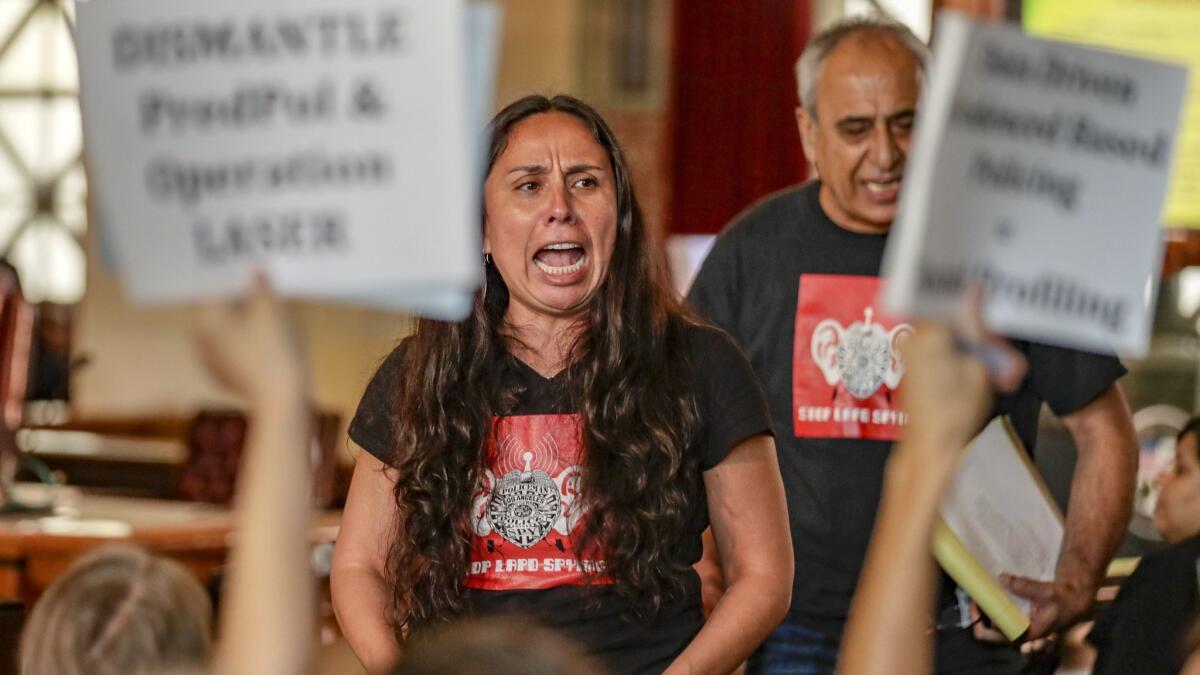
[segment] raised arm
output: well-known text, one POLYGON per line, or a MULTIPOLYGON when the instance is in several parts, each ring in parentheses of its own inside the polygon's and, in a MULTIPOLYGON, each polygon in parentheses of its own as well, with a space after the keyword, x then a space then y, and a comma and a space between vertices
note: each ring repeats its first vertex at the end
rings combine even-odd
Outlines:
POLYGON ((311 517, 312 485, 309 448, 311 415, 308 400, 308 376, 302 348, 282 306, 261 285, 242 307, 216 306, 205 309, 199 331, 201 350, 212 373, 247 401, 250 426, 235 497, 236 540, 231 552, 214 665, 217 673, 259 673, 263 675, 296 675, 310 670, 315 629, 315 586, 310 564, 309 526, 311 517))
POLYGON ((331 588, 334 609, 343 633, 355 654, 370 675, 380 675, 388 672, 400 653, 400 647, 385 617, 393 598, 386 568, 387 551, 395 531, 394 472, 368 452, 362 451, 358 455, 335 548, 331 572, 331 588))
POLYGON ((794 566, 785 498, 773 440, 769 435, 757 435, 740 442, 721 463, 704 473, 712 532, 716 542, 727 587, 699 634, 668 669, 667 674, 729 673, 742 663, 783 618, 789 608, 794 566))
MULTIPOLYGON (((955 468, 958 453, 977 432, 992 402, 987 371, 972 354, 988 349, 997 370, 991 374, 992 383, 1003 390, 1015 387, 1024 373, 1024 360, 1002 343, 995 341, 985 348, 980 341, 969 347, 946 326, 924 325, 903 346, 906 371, 901 403, 910 416, 904 439, 894 448, 886 467, 880 508, 852 606, 839 657, 838 672, 844 675, 923 675, 932 672, 933 639, 929 631, 936 593, 936 567, 930 552, 930 538, 941 495, 955 468)), ((973 335, 981 335, 976 325, 973 335)))

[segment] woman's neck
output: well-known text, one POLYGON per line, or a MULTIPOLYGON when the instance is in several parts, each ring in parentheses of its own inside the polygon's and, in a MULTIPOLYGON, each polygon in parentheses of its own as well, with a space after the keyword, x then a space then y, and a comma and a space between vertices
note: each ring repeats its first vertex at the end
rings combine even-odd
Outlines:
POLYGON ((558 317, 526 315, 526 313, 509 311, 503 322, 514 339, 510 345, 510 352, 542 376, 548 378, 555 376, 568 365, 571 350, 582 327, 582 319, 578 317, 558 317))

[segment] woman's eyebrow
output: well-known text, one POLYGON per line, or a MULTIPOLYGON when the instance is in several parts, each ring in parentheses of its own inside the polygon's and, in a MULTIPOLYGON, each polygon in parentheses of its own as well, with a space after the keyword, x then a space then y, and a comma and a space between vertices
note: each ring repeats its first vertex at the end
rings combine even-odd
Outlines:
POLYGON ((539 164, 531 164, 529 165, 523 165, 515 167, 506 172, 508 174, 520 173, 537 174, 546 173, 548 170, 546 166, 539 164))
MULTIPOLYGON (((510 174, 521 173, 526 174, 543 174, 548 172, 548 168, 544 165, 538 164, 531 164, 514 167, 505 173, 510 174)), ((585 171, 604 171, 604 168, 598 165, 586 164, 578 164, 567 167, 566 173, 575 173, 585 171)))

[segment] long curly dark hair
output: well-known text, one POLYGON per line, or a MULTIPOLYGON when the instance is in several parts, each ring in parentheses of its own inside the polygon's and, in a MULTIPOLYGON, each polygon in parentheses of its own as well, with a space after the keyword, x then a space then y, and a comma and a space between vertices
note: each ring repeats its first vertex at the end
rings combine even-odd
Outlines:
MULTIPOLYGON (((580 319, 582 328, 572 346, 565 384, 573 411, 580 415, 586 457, 580 490, 587 511, 577 551, 604 550, 611 591, 631 601, 634 614, 647 616, 684 594, 687 566, 678 562, 678 553, 696 533, 696 516, 706 510, 698 460, 689 450, 701 425, 687 361, 686 329, 691 321, 671 288, 661 253, 650 242, 622 151, 610 129, 594 109, 571 96, 527 96, 505 107, 491 122, 486 178, 517 124, 533 115, 551 112, 567 113, 582 121, 610 158, 616 190, 617 236, 609 269, 580 319)), ((509 292, 495 265, 486 264, 486 290, 476 294, 471 316, 459 323, 420 320, 405 352, 393 410, 398 528, 387 558, 395 589, 389 620, 399 636, 409 622, 419 625, 451 620, 468 609, 462 582, 468 571, 471 546, 470 503, 485 470, 487 437, 494 416, 509 413, 522 392, 512 383, 514 337, 504 324, 509 292)))

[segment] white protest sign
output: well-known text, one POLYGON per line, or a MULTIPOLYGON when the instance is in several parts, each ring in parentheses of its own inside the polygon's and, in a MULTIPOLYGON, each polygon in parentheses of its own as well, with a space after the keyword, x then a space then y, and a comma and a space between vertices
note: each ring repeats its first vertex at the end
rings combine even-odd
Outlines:
POLYGON ((141 303, 162 303, 233 294, 244 289, 251 266, 265 268, 277 289, 290 296, 331 297, 460 317, 480 277, 477 162, 474 154, 478 120, 468 118, 465 4, 460 0, 208 0, 201 2, 146 0, 92 0, 78 6, 77 36, 86 147, 100 221, 130 296, 141 303))
MULTIPOLYGON (((472 0, 467 6, 466 17, 467 55, 466 72, 468 137, 479 140, 476 159, 478 168, 472 175, 479 176, 486 161, 486 144, 482 134, 487 125, 494 96, 496 68, 499 58, 501 20, 502 12, 499 4, 485 0, 472 0)), ((413 286, 396 289, 373 287, 348 294, 355 300, 370 304, 402 309, 408 312, 439 319, 456 320, 468 315, 474 299, 474 284, 470 289, 413 286)), ((347 297, 347 289, 316 289, 312 296, 347 297)))
POLYGON ((1154 308, 1148 293, 1161 256, 1160 219, 1187 77, 1183 67, 1027 36, 1014 26, 976 23, 947 11, 939 17, 933 64, 921 100, 913 147, 907 164, 897 216, 885 255, 884 272, 889 279, 886 301, 891 312, 920 316, 951 316, 966 281, 977 281, 987 294, 985 321, 992 330, 1012 336, 1090 350, 1145 354, 1154 308))

